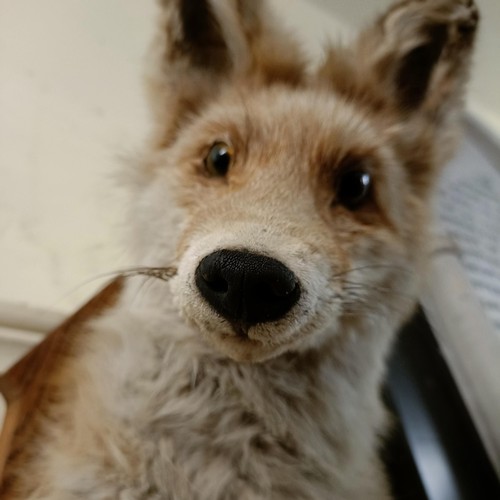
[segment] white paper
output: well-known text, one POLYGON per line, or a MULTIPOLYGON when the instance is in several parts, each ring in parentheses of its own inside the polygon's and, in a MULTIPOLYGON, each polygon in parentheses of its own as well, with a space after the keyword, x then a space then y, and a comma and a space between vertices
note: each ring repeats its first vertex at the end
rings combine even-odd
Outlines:
POLYGON ((480 149, 472 141, 467 141, 459 155, 445 172, 440 185, 438 199, 438 214, 441 224, 457 245, 465 272, 489 320, 492 324, 500 340, 500 173, 480 149))

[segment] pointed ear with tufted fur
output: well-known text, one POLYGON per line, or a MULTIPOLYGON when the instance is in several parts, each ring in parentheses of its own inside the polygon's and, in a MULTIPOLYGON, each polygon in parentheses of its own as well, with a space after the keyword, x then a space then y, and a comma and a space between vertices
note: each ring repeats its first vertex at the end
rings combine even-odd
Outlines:
POLYGON ((454 150, 461 120, 458 115, 462 112, 462 100, 470 66, 470 59, 479 18, 478 10, 472 0, 405 0, 395 4, 371 26, 364 30, 352 46, 347 48, 331 48, 318 74, 320 83, 332 87, 339 94, 381 117, 384 123, 392 123, 401 133, 400 147, 411 166, 411 172, 417 183, 430 184, 424 177, 436 164, 443 164, 454 150), (414 165, 420 158, 422 165, 414 165))
POLYGON ((161 22, 151 53, 150 69, 147 80, 152 107, 156 120, 155 144, 160 148, 169 145, 175 137, 177 129, 193 114, 199 111, 216 96, 241 79, 259 84, 266 84, 277 81, 296 86, 303 78, 304 62, 295 40, 276 25, 271 14, 261 0, 244 1, 238 0, 160 0, 161 22))
POLYGON ((390 107, 405 115, 424 109, 437 111, 456 103, 456 98, 461 96, 468 74, 471 51, 479 18, 478 11, 472 0, 405 0, 394 5, 372 25, 363 31, 353 45, 346 49, 331 48, 319 73, 320 78, 330 82, 336 90, 375 109, 390 107))

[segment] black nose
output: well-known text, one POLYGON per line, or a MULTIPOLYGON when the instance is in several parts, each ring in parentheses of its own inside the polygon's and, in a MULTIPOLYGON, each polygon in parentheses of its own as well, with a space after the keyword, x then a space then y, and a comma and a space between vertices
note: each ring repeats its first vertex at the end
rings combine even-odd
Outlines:
POLYGON ((200 263, 195 274, 196 284, 205 300, 221 315, 230 321, 242 325, 249 326, 259 323, 275 321, 281 318, 293 307, 300 297, 300 289, 298 281, 293 272, 280 262, 274 259, 244 251, 226 250, 220 250, 205 257, 200 263))

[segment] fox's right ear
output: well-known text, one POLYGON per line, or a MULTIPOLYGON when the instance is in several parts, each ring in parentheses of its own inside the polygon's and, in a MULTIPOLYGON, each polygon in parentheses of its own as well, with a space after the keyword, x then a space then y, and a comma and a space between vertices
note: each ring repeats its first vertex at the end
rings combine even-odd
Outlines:
POLYGON ((152 106, 157 122, 155 138, 156 146, 161 147, 167 146, 175 138, 176 132, 188 117, 197 112, 219 92, 239 78, 254 80, 262 84, 278 80, 294 85, 301 81, 304 70, 303 59, 296 43, 273 22, 273 17, 262 0, 159 0, 161 10, 160 28, 152 46, 150 69, 147 80, 152 106))

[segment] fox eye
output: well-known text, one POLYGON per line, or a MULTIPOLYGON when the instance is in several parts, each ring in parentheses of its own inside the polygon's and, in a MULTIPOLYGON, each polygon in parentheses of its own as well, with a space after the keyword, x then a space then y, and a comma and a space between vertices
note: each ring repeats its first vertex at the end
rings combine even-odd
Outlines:
POLYGON ((367 200, 370 195, 373 181, 371 174, 366 170, 361 167, 357 167, 347 169, 340 173, 337 179, 336 186, 336 201, 350 210, 354 210, 358 208, 367 200))
POLYGON ((234 151, 232 147, 223 142, 216 142, 209 151, 205 159, 205 166, 210 175, 222 177, 226 175, 233 159, 234 151))

